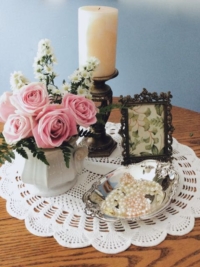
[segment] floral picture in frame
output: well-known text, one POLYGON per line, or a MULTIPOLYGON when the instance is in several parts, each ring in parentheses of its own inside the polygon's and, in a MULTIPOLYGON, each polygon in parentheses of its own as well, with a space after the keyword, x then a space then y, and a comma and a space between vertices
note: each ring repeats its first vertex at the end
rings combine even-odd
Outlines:
POLYGON ((123 164, 125 165, 141 161, 147 159, 158 159, 156 160, 166 161, 170 160, 172 153, 172 134, 174 129, 172 125, 171 104, 171 100, 172 96, 170 92, 166 93, 162 93, 159 95, 156 93, 150 93, 145 89, 141 92, 143 93, 134 95, 134 97, 128 96, 124 97, 120 95, 120 101, 122 106, 121 111, 122 116, 121 121, 121 128, 120 133, 122 137, 122 146, 123 150, 122 154, 123 158, 123 164))

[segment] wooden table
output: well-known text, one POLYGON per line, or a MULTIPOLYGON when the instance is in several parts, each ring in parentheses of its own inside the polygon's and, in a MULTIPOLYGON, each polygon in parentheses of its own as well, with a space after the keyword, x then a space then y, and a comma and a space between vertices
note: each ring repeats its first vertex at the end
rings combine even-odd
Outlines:
MULTIPOLYGON (((53 237, 49 238, 45 237, 44 238, 35 236, 28 232, 25 227, 24 222, 11 217, 7 212, 5 207, 7 203, 0 197, 0 267, 28 267, 32 266, 43 267, 128 267, 178 267, 200 267, 200 219, 197 219, 193 231, 186 235, 179 237, 168 235, 165 241, 154 247, 147 248, 132 246, 126 251, 115 255, 108 255, 97 251, 92 247, 76 249, 70 249, 60 246, 53 237)), ((172 112, 175 131, 173 135, 179 142, 190 147, 195 151, 197 156, 200 157, 200 113, 195 112, 177 107, 173 107, 172 112)), ((113 110, 108 121, 119 122, 120 118, 120 114, 118 110, 113 110)))

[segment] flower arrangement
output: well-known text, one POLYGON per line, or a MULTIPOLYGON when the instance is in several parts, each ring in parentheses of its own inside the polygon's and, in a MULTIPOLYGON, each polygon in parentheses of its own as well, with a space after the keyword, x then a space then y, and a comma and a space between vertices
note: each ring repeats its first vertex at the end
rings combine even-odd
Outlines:
POLYGON ((78 134, 78 126, 88 127, 96 122, 97 109, 94 103, 91 99, 91 95, 90 91, 92 84, 92 75, 99 62, 96 58, 89 59, 86 65, 75 71, 69 78, 70 82, 68 83, 64 80, 60 89, 55 85, 54 80, 57 76, 53 69, 53 65, 57 62, 49 39, 43 39, 38 44, 38 51, 33 63, 34 72, 37 82, 29 82, 27 78, 20 71, 12 73, 10 78, 10 82, 12 90, 3 93, 0 98, 0 121, 4 123, 3 131, 0 135, 2 141, 0 147, 0 163, 4 163, 6 160, 10 162, 15 158, 14 150, 26 159, 29 158, 25 149, 29 149, 33 155, 46 164, 49 164, 46 159, 44 149, 59 148, 62 150, 66 166, 69 167, 69 162, 72 148, 69 141, 72 137, 78 134))

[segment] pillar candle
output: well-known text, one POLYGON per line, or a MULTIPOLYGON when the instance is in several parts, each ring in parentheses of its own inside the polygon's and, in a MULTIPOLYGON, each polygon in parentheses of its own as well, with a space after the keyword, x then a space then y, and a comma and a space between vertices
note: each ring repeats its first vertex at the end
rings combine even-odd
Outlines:
POLYGON ((99 59, 100 63, 94 73, 94 77, 106 77, 111 75, 115 72, 116 54, 117 31, 118 15, 118 10, 115 8, 104 6, 85 6, 79 8, 78 15, 78 24, 79 46, 79 67, 85 64, 87 60, 91 57, 95 57, 99 59))

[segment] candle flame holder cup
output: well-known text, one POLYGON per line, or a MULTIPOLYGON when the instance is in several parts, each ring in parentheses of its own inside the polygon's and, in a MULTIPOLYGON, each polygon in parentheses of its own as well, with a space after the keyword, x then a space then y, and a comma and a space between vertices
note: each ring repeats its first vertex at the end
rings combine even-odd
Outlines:
MULTIPOLYGON (((110 113, 111 112, 106 112, 108 113, 102 114, 101 119, 103 121, 99 121, 90 127, 90 132, 91 130, 92 136, 88 137, 87 141, 89 153, 88 157, 108 157, 115 149, 117 145, 117 144, 110 135, 106 134, 105 125, 108 120, 110 113)), ((91 90, 92 97, 92 101, 97 102, 97 108, 106 107, 111 104, 112 104, 112 96, 113 94, 110 86, 105 83, 105 82, 118 76, 118 71, 116 68, 115 71, 112 75, 105 77, 95 77, 93 78, 94 84, 91 90)))

